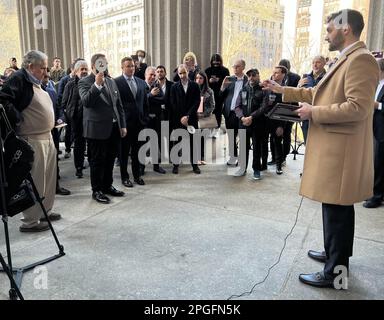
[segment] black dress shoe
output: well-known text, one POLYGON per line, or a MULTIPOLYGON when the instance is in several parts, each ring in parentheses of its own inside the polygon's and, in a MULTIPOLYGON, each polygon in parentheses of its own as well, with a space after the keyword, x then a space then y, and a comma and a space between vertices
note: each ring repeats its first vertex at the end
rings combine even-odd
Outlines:
POLYGON ((166 174, 166 172, 162 167, 158 166, 154 166, 154 172, 156 172, 160 174, 166 174))
POLYGON ((142 186, 146 185, 145 184, 144 180, 140 178, 138 179, 134 179, 134 182, 139 185, 142 186))
POLYGON ((326 278, 323 272, 316 272, 318 273, 308 274, 302 274, 299 276, 299 280, 305 284, 316 287, 325 288, 334 288, 334 279, 332 278, 326 278))
POLYGON ((92 198, 98 202, 104 204, 108 204, 110 203, 110 199, 102 192, 101 191, 97 191, 93 193, 92 198))
POLYGON ((272 166, 276 164, 276 161, 274 160, 271 161, 267 163, 268 166, 272 166))
POLYGON ((324 263, 326 262, 327 258, 325 252, 319 252, 311 250, 308 251, 308 256, 313 259, 319 262, 324 263))
POLYGON ((193 172, 196 174, 201 174, 201 171, 198 166, 194 166, 193 168, 193 172))
POLYGON ((123 192, 118 190, 112 186, 109 189, 104 191, 104 192, 106 195, 110 195, 116 197, 122 197, 126 194, 123 192))
POLYGON ((75 174, 77 178, 81 179, 82 177, 83 179, 83 168, 77 168, 76 170, 76 174, 75 174))
POLYGON ((172 172, 174 174, 178 174, 179 172, 179 167, 178 166, 174 166, 172 172))
POLYGON ((381 206, 381 201, 370 199, 366 201, 363 205, 364 208, 370 209, 377 208, 381 206))
POLYGON ((133 183, 128 179, 124 179, 122 182, 123 185, 128 188, 133 188, 133 183))
POLYGON ((56 194, 58 195, 67 196, 71 194, 71 192, 70 191, 66 189, 61 187, 57 187, 56 190, 56 194))

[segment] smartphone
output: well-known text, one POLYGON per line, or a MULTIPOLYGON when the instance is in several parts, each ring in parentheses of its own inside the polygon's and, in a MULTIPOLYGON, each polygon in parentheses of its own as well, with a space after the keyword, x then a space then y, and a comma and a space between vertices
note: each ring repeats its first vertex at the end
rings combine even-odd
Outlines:
POLYGON ((234 76, 232 76, 228 78, 228 82, 229 80, 232 84, 232 82, 236 82, 237 80, 238 79, 234 76))

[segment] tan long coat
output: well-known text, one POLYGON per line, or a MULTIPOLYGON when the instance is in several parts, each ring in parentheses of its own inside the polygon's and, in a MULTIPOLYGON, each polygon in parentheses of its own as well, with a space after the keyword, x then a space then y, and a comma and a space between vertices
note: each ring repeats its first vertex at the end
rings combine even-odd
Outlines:
POLYGON ((313 200, 328 204, 349 205, 360 202, 371 197, 373 188, 373 124, 374 98, 379 79, 379 69, 378 64, 368 50, 363 42, 358 42, 343 55, 319 84, 316 88, 306 89, 286 88, 283 100, 288 101, 306 102, 313 105, 312 119, 310 123, 301 189, 300 194, 313 200))

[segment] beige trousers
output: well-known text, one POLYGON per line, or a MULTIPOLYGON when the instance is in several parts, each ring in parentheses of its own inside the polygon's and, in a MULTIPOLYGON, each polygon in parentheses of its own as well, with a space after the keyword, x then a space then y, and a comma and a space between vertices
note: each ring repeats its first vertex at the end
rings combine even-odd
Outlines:
MULTIPOLYGON (((48 140, 36 140, 30 137, 25 137, 27 141, 31 144, 35 152, 34 157, 34 161, 31 173, 34 182, 39 193, 40 197, 44 198, 43 203, 49 215, 53 207, 56 190, 57 166, 56 151, 52 137, 48 140)), ((39 224, 39 221, 44 215, 39 203, 36 203, 34 206, 23 212, 24 218, 21 219, 25 228, 33 227, 39 224)))

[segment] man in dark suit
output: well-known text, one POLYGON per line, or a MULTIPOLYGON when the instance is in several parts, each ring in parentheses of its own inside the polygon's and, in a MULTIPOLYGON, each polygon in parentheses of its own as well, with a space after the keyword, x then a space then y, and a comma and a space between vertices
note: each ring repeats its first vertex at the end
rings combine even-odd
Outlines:
POLYGON ((162 106, 164 103, 164 95, 162 91, 156 78, 156 68, 151 66, 146 68, 145 76, 145 80, 147 87, 148 108, 149 112, 149 119, 148 128, 152 129, 157 133, 158 141, 159 154, 158 155, 158 162, 153 165, 153 170, 158 173, 162 174, 166 174, 166 172, 160 165, 161 159, 160 155, 161 149, 161 126, 162 106))
POLYGON ((114 162, 118 153, 120 140, 127 135, 125 117, 118 90, 115 81, 109 77, 107 71, 99 70, 99 63, 102 59, 106 64, 105 55, 101 54, 95 54, 91 60, 92 74, 89 76, 79 81, 78 85, 80 97, 83 105, 84 136, 88 142, 88 155, 91 171, 91 180, 93 195, 93 199, 100 203, 109 204, 110 200, 107 195, 118 197, 124 196, 123 192, 116 190, 113 186, 113 174, 114 162))
POLYGON ((234 71, 234 76, 225 78, 221 87, 221 95, 224 100, 223 112, 226 122, 226 130, 234 130, 234 139, 229 138, 229 148, 230 158, 227 165, 232 166, 238 166, 238 159, 237 161, 238 154, 238 148, 236 144, 236 139, 238 134, 239 126, 239 120, 236 115, 235 111, 238 97, 242 89, 244 88, 248 81, 248 79, 244 72, 246 65, 245 60, 239 60, 234 63, 233 67, 234 71))
POLYGON ((169 121, 170 98, 171 89, 174 83, 173 82, 168 80, 167 77, 167 72, 165 67, 161 65, 156 68, 156 75, 158 83, 158 85, 162 92, 163 93, 162 98, 163 102, 161 106, 162 110, 161 120, 164 121, 169 121))
MULTIPOLYGON (((170 98, 171 102, 170 119, 170 126, 172 130, 179 129, 185 129, 189 126, 193 126, 194 128, 198 128, 198 124, 197 111, 199 107, 201 98, 200 97, 200 88, 196 83, 189 80, 188 73, 186 65, 183 64, 178 67, 178 74, 180 81, 174 84, 171 89, 171 94, 170 98)), ((201 172, 197 164, 198 159, 194 159, 194 154, 193 135, 190 133, 190 151, 192 168, 195 174, 200 174, 201 172)), ((174 174, 178 174, 179 163, 172 162, 174 163, 173 172, 174 174)))
POLYGON ((115 79, 120 95, 125 114, 128 134, 121 142, 120 163, 120 169, 122 182, 125 187, 132 188, 134 184, 130 181, 130 177, 128 171, 128 159, 129 153, 131 154, 132 164, 133 181, 142 186, 146 184, 141 177, 140 172, 140 164, 138 156, 141 144, 138 140, 139 133, 148 125, 148 105, 146 87, 146 82, 134 76, 135 70, 135 65, 133 59, 130 57, 126 57, 121 60, 121 64, 123 75, 115 79))
POLYGON ((383 200, 384 194, 384 109, 383 111, 384 103, 384 59, 379 60, 379 64, 381 72, 380 82, 375 96, 375 101, 374 121, 373 125, 374 137, 374 182, 374 196, 364 203, 364 208, 376 208, 381 206, 383 200))

